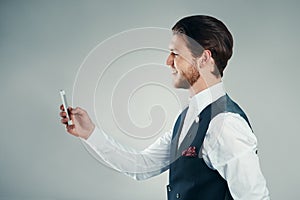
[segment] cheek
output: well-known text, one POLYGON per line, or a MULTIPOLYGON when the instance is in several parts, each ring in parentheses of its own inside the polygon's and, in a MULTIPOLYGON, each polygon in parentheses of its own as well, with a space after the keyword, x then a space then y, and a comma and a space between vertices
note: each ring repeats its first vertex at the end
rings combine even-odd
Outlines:
POLYGON ((174 59, 174 64, 177 69, 185 71, 185 69, 187 69, 189 65, 189 63, 187 61, 180 57, 174 59))

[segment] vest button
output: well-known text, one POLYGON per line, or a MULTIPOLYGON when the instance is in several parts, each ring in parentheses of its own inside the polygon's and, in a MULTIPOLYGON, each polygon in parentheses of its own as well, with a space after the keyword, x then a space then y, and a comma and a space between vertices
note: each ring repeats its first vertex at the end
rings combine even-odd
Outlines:
POLYGON ((178 192, 176 195, 177 200, 178 199, 180 198, 180 194, 178 192))
POLYGON ((168 186, 167 187, 168 192, 171 192, 171 188, 172 187, 168 186))

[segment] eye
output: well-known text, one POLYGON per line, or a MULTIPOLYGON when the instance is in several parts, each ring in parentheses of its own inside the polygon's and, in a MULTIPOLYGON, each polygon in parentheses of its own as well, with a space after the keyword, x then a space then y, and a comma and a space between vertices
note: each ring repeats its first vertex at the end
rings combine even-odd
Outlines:
POLYGON ((180 55, 174 52, 171 52, 172 55, 176 57, 176 56, 180 55))

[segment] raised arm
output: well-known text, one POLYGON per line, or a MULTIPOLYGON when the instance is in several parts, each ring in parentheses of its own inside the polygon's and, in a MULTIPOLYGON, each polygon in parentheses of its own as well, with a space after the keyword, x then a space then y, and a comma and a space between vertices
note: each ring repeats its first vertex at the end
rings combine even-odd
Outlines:
POLYGON ((167 132, 159 138, 151 145, 142 151, 138 151, 130 147, 126 147, 115 140, 107 134, 104 133, 101 129, 96 127, 85 110, 79 107, 74 109, 69 108, 70 116, 74 124, 75 125, 67 125, 66 113, 61 106, 60 116, 62 117, 61 123, 66 124, 67 132, 81 139, 86 144, 90 146, 96 154, 97 158, 104 162, 110 167, 137 180, 143 180, 159 174, 168 169, 170 159, 169 152, 170 154, 171 132, 167 132))

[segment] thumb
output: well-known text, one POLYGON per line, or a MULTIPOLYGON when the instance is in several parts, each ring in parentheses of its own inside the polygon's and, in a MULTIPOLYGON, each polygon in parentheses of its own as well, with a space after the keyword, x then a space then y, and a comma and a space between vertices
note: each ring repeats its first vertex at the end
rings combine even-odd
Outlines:
POLYGON ((83 115, 86 111, 79 107, 77 107, 74 109, 71 108, 70 111, 70 113, 76 115, 76 114, 79 115, 83 115))
POLYGON ((78 137, 80 135, 76 132, 75 125, 68 125, 67 127, 67 131, 71 134, 78 137))

